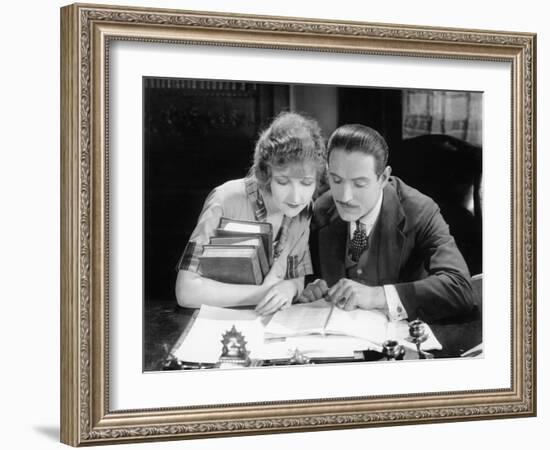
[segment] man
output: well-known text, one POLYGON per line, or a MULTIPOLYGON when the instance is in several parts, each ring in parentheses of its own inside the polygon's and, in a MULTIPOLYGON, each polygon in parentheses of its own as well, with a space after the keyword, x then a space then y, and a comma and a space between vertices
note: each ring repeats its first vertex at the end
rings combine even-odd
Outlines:
POLYGON ((309 284, 301 294, 299 301, 306 302, 325 297, 347 310, 356 308, 384 310, 394 320, 421 318, 427 322, 463 315, 472 311, 474 302, 468 269, 435 202, 395 177, 391 177, 391 168, 387 165, 388 147, 381 135, 371 128, 361 125, 344 125, 333 133, 328 142, 328 176, 330 189, 316 200, 313 233, 317 234, 317 248, 312 248, 312 254, 318 255, 318 268, 321 278, 309 284))

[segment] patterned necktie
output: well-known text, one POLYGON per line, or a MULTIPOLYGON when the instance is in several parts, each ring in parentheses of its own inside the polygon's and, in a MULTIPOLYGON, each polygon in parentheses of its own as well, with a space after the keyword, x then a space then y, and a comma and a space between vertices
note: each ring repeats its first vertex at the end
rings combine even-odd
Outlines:
POLYGON ((350 242, 350 254, 352 261, 357 262, 362 254, 368 247, 368 240, 366 232, 366 226, 358 220, 356 223, 356 228, 353 237, 350 242))
POLYGON ((289 226, 291 218, 285 215, 284 214, 283 218, 278 235, 278 239, 274 251, 274 258, 279 257, 283 249, 287 239, 288 235, 289 226))

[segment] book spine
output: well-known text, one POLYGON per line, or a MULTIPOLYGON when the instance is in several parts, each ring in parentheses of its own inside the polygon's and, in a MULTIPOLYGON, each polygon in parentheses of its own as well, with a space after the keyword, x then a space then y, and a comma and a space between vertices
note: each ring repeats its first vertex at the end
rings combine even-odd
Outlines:
POLYGON ((261 284, 263 280, 263 276, 259 260, 258 252, 256 251, 253 257, 250 259, 252 267, 252 271, 254 276, 255 282, 254 284, 259 285, 261 284))

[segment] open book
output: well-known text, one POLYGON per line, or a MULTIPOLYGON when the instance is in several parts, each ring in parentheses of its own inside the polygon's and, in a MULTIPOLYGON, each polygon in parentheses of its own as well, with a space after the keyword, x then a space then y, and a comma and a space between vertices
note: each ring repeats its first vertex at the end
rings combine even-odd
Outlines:
MULTIPOLYGON (((381 351, 383 342, 388 339, 398 340, 403 345, 414 350, 414 345, 407 341, 408 325, 406 321, 390 322, 382 312, 358 310, 346 312, 336 307, 332 308, 332 304, 323 299, 309 304, 298 304, 274 314, 269 323, 265 324, 266 318, 261 317, 252 309, 231 309, 202 305, 196 319, 186 334, 181 337, 172 352, 175 357, 183 361, 211 363, 217 363, 222 351, 222 335, 234 326, 245 336, 251 359, 266 359, 289 358, 296 348, 309 357, 327 357, 352 356, 354 351, 367 349, 381 351)), ((441 349, 441 345, 428 327, 429 339, 421 345, 423 350, 441 349)))
POLYGON ((382 344, 387 338, 393 338, 393 330, 385 314, 380 311, 369 311, 360 309, 345 311, 322 299, 311 303, 293 305, 285 310, 281 310, 275 313, 265 330, 266 336, 277 337, 286 337, 310 335, 316 334, 349 336, 364 339, 376 344, 382 344))

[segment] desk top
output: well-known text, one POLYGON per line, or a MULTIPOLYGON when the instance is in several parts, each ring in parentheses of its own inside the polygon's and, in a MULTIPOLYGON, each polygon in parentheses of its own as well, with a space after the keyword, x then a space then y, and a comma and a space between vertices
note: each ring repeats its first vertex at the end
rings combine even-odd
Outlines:
MULTIPOLYGON (((144 313, 144 371, 154 371, 161 370, 169 355, 170 351, 190 323, 193 313, 197 310, 178 307, 176 300, 150 300, 145 302, 144 313)), ((442 350, 429 352, 437 358, 446 358, 457 357, 466 351, 482 342, 482 327, 481 314, 477 313, 473 316, 451 322, 449 321, 430 324, 431 329, 442 345, 442 350)))

